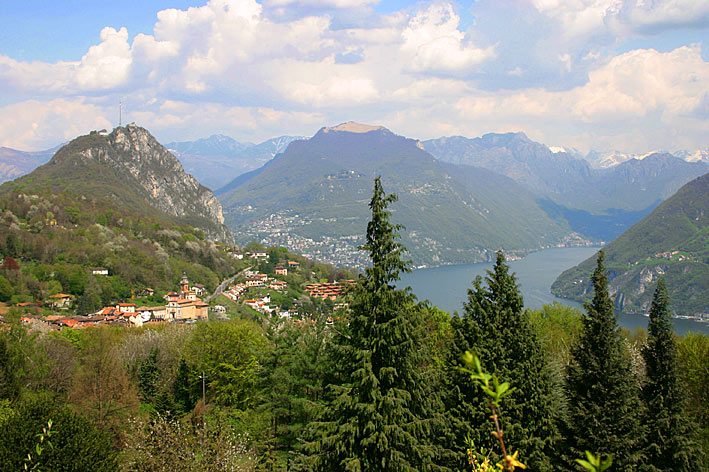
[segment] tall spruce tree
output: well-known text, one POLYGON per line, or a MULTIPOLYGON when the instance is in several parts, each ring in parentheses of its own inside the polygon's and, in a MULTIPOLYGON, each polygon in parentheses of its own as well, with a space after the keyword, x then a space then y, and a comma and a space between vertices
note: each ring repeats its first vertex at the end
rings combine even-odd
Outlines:
POLYGON ((702 470, 703 454, 694 441, 695 432, 684 410, 684 399, 679 381, 677 347, 670 319, 669 300, 664 280, 660 278, 653 297, 648 328, 648 341, 642 352, 646 367, 646 383, 643 390, 643 396, 647 408, 646 423, 647 429, 646 470, 655 471, 691 471, 702 470))
POLYGON ((558 436, 555 424, 555 407, 552 395, 552 382, 544 353, 526 314, 523 309, 524 304, 514 274, 510 273, 503 254, 500 250, 493 268, 484 280, 478 276, 469 291, 462 318, 454 319, 454 345, 451 351, 451 368, 444 389, 449 428, 446 440, 453 453, 449 465, 454 468, 464 468, 465 438, 471 438, 477 447, 496 450, 495 438, 490 434, 490 413, 485 394, 471 382, 470 377, 457 371, 455 367, 461 365, 461 356, 466 351, 474 352, 480 359, 487 371, 510 383, 515 390, 502 404, 501 419, 506 444, 520 452, 520 460, 535 471, 551 470, 554 443, 558 436))
POLYGON ((368 251, 372 264, 354 287, 347 321, 334 326, 333 355, 339 381, 331 387, 331 396, 322 421, 314 424, 316 437, 313 446, 316 461, 314 469, 322 471, 378 472, 397 471, 424 471, 433 469, 433 448, 428 444, 431 422, 429 408, 432 396, 421 369, 424 363, 423 320, 409 289, 397 289, 394 285, 402 271, 408 271, 408 261, 402 260, 403 247, 397 240, 400 227, 389 222, 388 205, 396 201, 396 195, 385 195, 379 178, 376 178, 370 206, 372 216, 367 228, 366 244, 361 248, 368 251))
POLYGON ((599 251, 597 266, 592 275, 594 294, 592 301, 584 306, 587 314, 583 321, 583 330, 578 342, 571 350, 572 358, 567 368, 565 389, 568 402, 568 412, 564 427, 566 446, 565 450, 570 467, 578 468, 573 459, 584 457, 585 450, 605 456, 613 455, 613 469, 619 471, 637 471, 645 461, 642 453, 643 429, 641 420, 642 406, 639 397, 638 381, 633 372, 630 358, 624 346, 614 313, 614 306, 608 293, 608 284, 603 251, 599 251))

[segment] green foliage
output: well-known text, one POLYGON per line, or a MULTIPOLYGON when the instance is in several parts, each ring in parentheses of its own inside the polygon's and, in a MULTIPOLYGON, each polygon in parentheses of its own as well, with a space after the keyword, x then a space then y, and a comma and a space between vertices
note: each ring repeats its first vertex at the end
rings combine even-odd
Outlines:
POLYGON ((46 447, 53 448, 53 444, 51 443, 52 429, 53 420, 49 419, 47 423, 47 426, 42 428, 42 432, 37 434, 37 442, 35 445, 34 451, 30 451, 28 454, 24 464, 24 470, 29 471, 41 471, 41 457, 43 452, 46 447))
POLYGON ((700 429, 703 451, 709 451, 709 336, 698 333, 689 333, 679 340, 678 346, 680 367, 679 371, 682 382, 682 389, 687 400, 686 410, 690 418, 700 429))
POLYGON ((190 378, 194 378, 192 372, 184 357, 180 361, 178 370, 173 385, 173 397, 180 411, 184 413, 192 411, 195 405, 196 400, 193 397, 192 392, 193 390, 190 384, 190 378))
POLYGON ((21 391, 21 378, 19 373, 23 364, 23 359, 11 339, 7 334, 0 332, 0 399, 8 399, 12 400, 18 397, 21 391))
POLYGON ((600 250, 593 277, 594 295, 592 301, 586 304, 587 315, 583 321, 583 331, 578 342, 572 349, 572 359, 567 368, 566 395, 568 402, 568 412, 564 424, 565 452, 570 467, 585 451, 593 451, 605 455, 613 455, 616 469, 624 471, 636 470, 643 459, 642 448, 644 432, 641 422, 642 405, 639 400, 638 381, 634 376, 629 357, 624 348, 613 310, 613 304, 608 294, 606 269, 603 263, 604 255, 600 250))
POLYGON ((468 460, 470 465, 474 465, 476 471, 485 472, 497 469, 513 472, 517 468, 526 469, 526 466, 517 460, 519 451, 514 452, 508 451, 503 438, 504 433, 501 428, 498 413, 501 407, 502 400, 509 396, 514 390, 508 382, 500 382, 496 375, 485 372, 478 357, 466 351, 462 358, 463 363, 467 366, 457 369, 462 372, 470 375, 470 379, 474 381, 488 397, 489 407, 492 413, 491 418, 494 422, 495 430, 491 433, 499 442, 502 454, 501 460, 493 468, 490 464, 490 454, 474 453, 474 440, 467 438, 472 448, 468 448, 468 460), (482 463, 477 462, 482 459, 482 463), (477 456, 477 460, 473 456, 477 456))
POLYGON ((583 328, 583 312, 577 308, 555 302, 551 304, 546 304, 540 309, 527 311, 531 323, 541 344, 551 363, 556 369, 562 369, 568 364, 570 357, 570 349, 576 342, 583 328))
MULTIPOLYGON (((505 403, 503 422, 506 437, 513 442, 533 470, 550 470, 558 433, 555 424, 556 413, 550 371, 540 343, 523 308, 523 301, 514 275, 510 273, 503 254, 499 251, 495 266, 488 273, 483 287, 483 278, 477 277, 469 291, 462 318, 453 319, 454 343, 450 355, 451 369, 445 380, 444 390, 449 429, 446 436, 446 443, 464 449, 463 438, 469 438, 476 444, 488 450, 494 449, 494 440, 483 428, 488 422, 489 412, 485 405, 485 394, 471 385, 469 377, 458 372, 455 366, 461 366, 461 357, 468 350, 485 359, 489 369, 498 378, 508 379, 517 386, 505 403)), ((462 467, 460 455, 453 449, 450 467, 462 467)))
POLYGON ((433 467, 435 451, 429 442, 433 426, 435 396, 421 369, 425 358, 421 348, 424 333, 420 310, 415 304, 414 296, 407 290, 396 289, 394 284, 401 271, 407 270, 407 262, 402 258, 403 246, 396 240, 399 226, 389 222, 388 205, 396 200, 395 195, 385 195, 378 177, 374 185, 374 193, 370 203, 371 215, 364 247, 373 262, 353 290, 347 321, 337 324, 332 344, 335 373, 322 421, 314 424, 315 440, 312 445, 316 470, 381 471, 427 471, 433 467))
POLYGON ((0 275, 0 301, 6 302, 10 300, 14 294, 14 289, 8 280, 4 276, 0 275))
POLYGON ((256 409, 269 415, 269 444, 272 461, 289 464, 305 462, 302 439, 308 426, 320 413, 325 392, 325 383, 331 376, 329 370, 331 366, 325 357, 331 336, 322 318, 315 324, 289 321, 273 325, 268 335, 275 348, 268 352, 263 361, 263 368, 260 373, 261 405, 256 409))
MULTIPOLYGON (((239 271, 246 264, 215 247, 212 243, 199 238, 199 230, 172 224, 169 217, 153 210, 144 215, 136 208, 117 207, 115 202, 98 198, 89 199, 70 192, 53 193, 46 188, 33 195, 0 191, 0 211, 19 219, 28 219, 44 208, 55 214, 57 226, 46 226, 37 232, 23 226, 18 229, 11 224, 13 218, 0 220, 0 253, 7 253, 8 246, 22 261, 22 271, 6 270, 1 274, 9 280, 17 300, 46 301, 50 295, 61 291, 75 296, 80 314, 92 312, 101 307, 125 300, 147 287, 163 292, 173 290, 184 270, 192 281, 204 284, 208 290, 214 289, 220 281, 239 271), (99 266, 108 268, 110 276, 91 276, 91 268, 99 266), (78 211, 79 218, 75 223, 65 209, 73 205, 78 211), (182 234, 189 234, 193 240, 188 244, 182 234), (106 225, 96 224, 102 214, 106 225)), ((0 298, 4 295, 3 285, 0 280, 0 298)))
POLYGON ((586 451, 586 460, 580 459, 576 459, 576 462, 582 466, 582 467, 590 472, 602 472, 610 468, 613 460, 613 456, 611 455, 604 459, 600 456, 596 456, 588 451, 586 451))
MULTIPOLYGON (((706 289, 706 282, 709 278, 709 214, 705 210, 709 205, 709 173, 686 184, 674 195, 659 205, 655 210, 616 239, 604 247, 612 280, 621 281, 617 291, 624 293, 622 311, 644 313, 651 304, 652 290, 638 290, 639 286, 649 273, 660 275, 665 279, 671 300, 671 307, 675 313, 687 315, 706 313, 709 308, 709 293, 706 289), (657 253, 680 252, 669 257, 656 257, 657 253), (680 255, 689 256, 684 260, 680 260, 680 255)), ((582 301, 591 288, 592 281, 589 276, 593 270, 594 260, 590 258, 577 266, 562 273, 552 285, 552 291, 557 295, 582 301)))
POLYGON ((118 468, 116 450, 112 447, 110 435, 100 430, 90 421, 74 413, 68 408, 54 404, 49 398, 40 397, 21 402, 12 414, 0 423, 0 434, 3 439, 0 443, 0 470, 18 471, 23 469, 28 452, 33 453, 33 458, 38 459, 42 470, 56 472, 98 472, 102 471, 113 472, 118 468), (51 436, 52 447, 43 447, 41 456, 36 456, 38 442, 37 434, 41 433, 51 419, 52 423, 51 436))
POLYGON ((158 352, 157 348, 153 348, 148 356, 141 364, 138 375, 138 390, 141 397, 144 402, 150 403, 156 395, 158 387, 157 383, 160 376, 160 371, 157 360, 158 352))
POLYGON ((267 343, 260 327, 254 323, 246 320, 235 319, 227 322, 198 323, 191 336, 186 347, 186 355, 191 368, 191 379, 192 391, 201 391, 201 383, 197 377, 205 372, 208 401, 243 409, 251 405, 256 388, 257 374, 259 368, 258 355, 266 349, 267 343))
POLYGON ((646 452, 647 456, 648 470, 657 471, 692 471, 701 469, 701 451, 696 447, 692 422, 688 421, 684 408, 685 401, 681 389, 678 367, 677 348, 668 310, 669 300, 663 279, 658 284, 653 299, 648 330, 648 341, 642 352, 646 367, 646 382, 643 389, 643 395, 647 409, 647 413, 645 421, 648 429, 646 452))

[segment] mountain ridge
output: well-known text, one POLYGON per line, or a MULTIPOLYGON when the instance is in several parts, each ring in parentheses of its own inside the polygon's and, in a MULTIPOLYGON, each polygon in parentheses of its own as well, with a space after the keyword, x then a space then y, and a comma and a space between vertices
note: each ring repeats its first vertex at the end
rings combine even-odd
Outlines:
POLYGON ((287 242, 287 237, 313 240, 319 236, 326 238, 334 245, 349 241, 343 252, 353 251, 366 227, 366 212, 374 177, 381 176, 386 190, 399 195, 394 217, 408 228, 402 237, 416 265, 434 265, 489 260, 500 245, 512 252, 521 253, 560 242, 571 233, 564 223, 549 218, 538 206, 533 195, 509 178, 484 169, 464 169, 437 160, 422 148, 418 140, 397 135, 385 128, 348 124, 346 127, 322 127, 311 139, 292 142, 284 152, 247 178, 239 178, 239 183, 217 192, 224 206, 227 225, 240 232, 240 238, 257 237, 263 241, 279 233, 279 240, 268 240, 269 244, 287 242))
MULTIPOLYGON (((709 173, 686 184, 649 214, 605 247, 606 263, 609 270, 609 290, 616 295, 616 306, 618 310, 639 313, 647 312, 652 298, 652 293, 659 277, 665 277, 673 307, 678 314, 685 315, 709 314, 709 293, 705 288, 709 278, 709 184, 709 173)), ((582 301, 591 294, 589 276, 595 264, 595 256, 576 266, 562 273, 552 285, 552 292, 558 296, 582 301)))
POLYGON ((80 136, 58 150, 49 162, 35 169, 32 173, 4 185, 2 189, 6 192, 40 185, 55 191, 66 191, 111 199, 143 213, 149 213, 156 210, 204 230, 210 238, 225 241, 232 241, 232 236, 225 226, 221 205, 212 192, 185 171, 178 159, 168 152, 148 131, 133 124, 117 128, 110 133, 93 132, 88 135, 80 136))

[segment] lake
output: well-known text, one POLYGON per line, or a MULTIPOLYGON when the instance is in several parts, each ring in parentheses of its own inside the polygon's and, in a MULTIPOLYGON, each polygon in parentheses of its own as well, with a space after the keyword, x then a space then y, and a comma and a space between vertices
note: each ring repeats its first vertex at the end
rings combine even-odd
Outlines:
MULTIPOLYGON (((554 296, 550 291, 551 284, 563 271, 576 265, 596 253, 599 247, 583 247, 581 248, 552 248, 533 253, 521 260, 509 262, 512 271, 516 274, 526 307, 536 309, 554 302, 580 307, 579 303, 554 296)), ((437 307, 451 313, 455 311, 462 312, 462 305, 467 299, 467 290, 472 287, 472 280, 478 275, 485 276, 487 270, 492 269, 493 263, 475 263, 414 270, 410 273, 402 275, 400 286, 410 286, 420 300, 428 300, 437 307)), ((684 319, 673 319, 675 330, 679 335, 691 331, 709 333, 709 323, 700 322, 684 319)), ((633 331, 638 327, 647 328, 648 318, 640 315, 631 315, 621 314, 618 320, 620 325, 633 331)))

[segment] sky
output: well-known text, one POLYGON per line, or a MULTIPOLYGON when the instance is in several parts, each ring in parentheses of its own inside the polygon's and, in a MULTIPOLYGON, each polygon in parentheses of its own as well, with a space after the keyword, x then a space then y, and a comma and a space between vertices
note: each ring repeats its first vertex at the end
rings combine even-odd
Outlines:
POLYGON ((709 0, 493 0, 461 1, 294 0, 123 0, 119 2, 76 0, 0 0, 0 145, 22 150, 44 150, 95 129, 111 129, 118 124, 121 102, 123 123, 137 122, 164 143, 224 134, 240 141, 258 142, 279 135, 313 135, 318 129, 351 120, 386 127, 400 135, 420 139, 457 135, 476 137, 491 132, 523 131, 533 140, 582 152, 613 150, 632 153, 709 149, 709 0))

